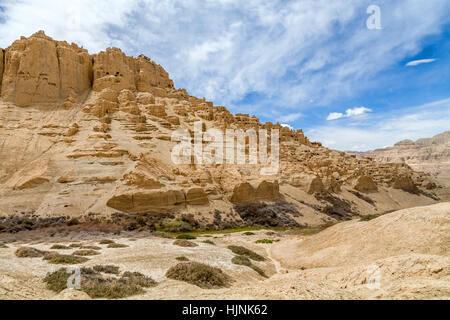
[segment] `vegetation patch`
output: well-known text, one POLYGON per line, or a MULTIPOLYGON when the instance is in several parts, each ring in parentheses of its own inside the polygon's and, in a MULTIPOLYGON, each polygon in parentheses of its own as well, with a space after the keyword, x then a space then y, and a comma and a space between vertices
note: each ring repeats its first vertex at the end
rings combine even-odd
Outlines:
POLYGON ((189 234, 182 234, 178 236, 177 235, 176 239, 187 240, 193 240, 198 239, 194 236, 189 234))
POLYGON ((42 251, 35 248, 29 247, 22 247, 18 249, 17 249, 15 253, 16 256, 20 258, 31 258, 42 257, 46 255, 47 253, 46 251, 42 251))
POLYGON ((44 256, 44 260, 51 264, 80 264, 88 261, 89 259, 84 257, 78 256, 68 255, 64 255, 56 253, 51 253, 44 256))
POLYGON ((231 245, 233 246, 228 246, 228 247, 231 251, 237 255, 239 255, 247 257, 255 261, 263 261, 266 259, 265 258, 258 254, 244 247, 240 246, 235 246, 231 245))
POLYGON ((279 242, 279 240, 265 239, 259 239, 261 240, 257 240, 256 243, 261 244, 271 244, 275 242, 279 242))
POLYGON ((361 217, 360 220, 360 221, 364 221, 365 222, 370 221, 377 218, 381 216, 381 214, 372 214, 370 215, 366 215, 361 217))
POLYGON ((85 246, 81 246, 78 248, 82 249, 97 250, 101 250, 102 248, 97 246, 87 245, 85 246))
POLYGON ((94 250, 82 249, 84 250, 78 250, 72 253, 72 255, 77 256, 88 256, 99 255, 100 253, 98 251, 94 250))
MULTIPOLYGON (((144 293, 144 288, 146 288, 158 285, 154 280, 138 272, 126 272, 120 277, 107 277, 101 274, 100 272, 90 268, 81 268, 81 286, 80 290, 85 292, 92 298, 103 298, 114 299, 123 298, 143 293, 144 293)), ((56 292, 60 292, 67 288, 67 281, 71 275, 65 268, 61 269, 52 273, 48 273, 44 280, 48 289, 56 292)))
POLYGON ((177 261, 186 262, 190 260, 186 257, 182 256, 180 257, 176 257, 176 258, 177 261))
POLYGON ((114 244, 115 242, 115 241, 107 239, 105 239, 100 241, 99 240, 99 244, 107 245, 108 244, 114 244))
POLYGON ((232 262, 233 264, 246 266, 252 269, 257 272, 260 276, 267 278, 268 278, 264 271, 260 268, 254 265, 253 264, 250 259, 245 256, 235 256, 232 260, 232 262))
POLYGON ((124 248, 129 247, 128 245, 116 243, 112 243, 107 246, 109 248, 124 248))
POLYGON ((206 244, 215 245, 215 243, 213 241, 209 240, 204 240, 206 241, 201 241, 206 244))
POLYGON ((56 244, 54 245, 49 249, 56 250, 68 250, 72 248, 69 247, 64 245, 56 244))
POLYGON ((8 248, 8 246, 6 244, 2 243, 0 243, 0 248, 8 248))
POLYGON ((252 236, 256 234, 254 233, 249 231, 247 232, 242 233, 247 236, 252 236))
POLYGON ((301 227, 295 220, 294 217, 301 217, 302 215, 294 204, 282 201, 279 201, 271 204, 259 202, 240 204, 234 206, 235 210, 246 223, 248 226, 258 226, 279 227, 292 228, 301 227))
POLYGON ((195 243, 187 240, 175 240, 173 244, 178 246, 185 247, 196 247, 199 246, 195 243))
POLYGON ((68 246, 71 248, 80 248, 82 245, 78 243, 73 243, 68 246))
POLYGON ((108 265, 97 265, 93 267, 93 271, 94 270, 97 272, 109 274, 114 274, 118 275, 119 273, 119 268, 118 266, 108 265))
POLYGON ((229 276, 224 273, 221 269, 214 267, 209 266, 201 263, 193 262, 189 262, 187 263, 181 263, 174 266, 169 269, 166 274, 167 278, 186 282, 197 286, 206 289, 210 289, 228 287, 232 280, 229 276))

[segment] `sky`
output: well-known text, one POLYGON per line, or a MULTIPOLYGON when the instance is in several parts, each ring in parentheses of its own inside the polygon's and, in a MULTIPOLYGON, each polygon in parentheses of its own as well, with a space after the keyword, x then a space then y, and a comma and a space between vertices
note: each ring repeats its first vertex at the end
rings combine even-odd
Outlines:
POLYGON ((0 0, 0 47, 5 48, 21 36, 28 36, 39 30, 43 30, 54 39, 74 42, 95 53, 111 46, 120 47, 126 54, 136 56, 143 54, 160 64, 169 72, 177 88, 186 88, 189 94, 212 101, 219 106, 226 106, 231 112, 255 115, 263 121, 279 122, 295 129, 303 129, 309 138, 333 149, 362 151, 389 146, 401 140, 429 137, 450 129, 450 0, 406 0, 402 1, 382 0, 290 0, 257 1, 225 0, 143 0, 75 1, 43 0, 0 0), (380 9, 378 16, 373 9, 374 4, 380 9))

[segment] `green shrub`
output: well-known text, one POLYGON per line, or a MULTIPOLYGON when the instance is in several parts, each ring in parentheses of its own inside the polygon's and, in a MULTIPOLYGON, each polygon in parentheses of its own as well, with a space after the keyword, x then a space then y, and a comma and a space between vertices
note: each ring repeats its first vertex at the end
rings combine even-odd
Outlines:
POLYGON ((114 244, 115 242, 111 240, 107 239, 103 239, 105 240, 102 240, 98 243, 101 244, 114 244))
POLYGON ((118 275, 119 273, 119 268, 118 266, 106 265, 97 265, 93 267, 93 271, 94 270, 97 272, 109 274, 114 274, 118 275))
POLYGON ((35 248, 29 247, 22 247, 18 249, 17 249, 15 253, 16 256, 20 258, 29 258, 42 257, 46 255, 47 253, 46 251, 42 251, 35 248))
POLYGON ((243 234, 247 236, 252 236, 256 234, 252 232, 247 231, 249 232, 244 232, 243 234))
POLYGON ((260 275, 266 278, 267 278, 267 276, 263 270, 253 264, 250 259, 249 259, 245 256, 235 256, 232 260, 232 262, 233 264, 246 266, 252 269, 258 273, 260 275))
POLYGON ((190 260, 189 259, 183 256, 179 257, 178 257, 175 259, 182 262, 186 262, 190 260))
POLYGON ((89 250, 85 249, 83 250, 78 250, 72 253, 72 255, 77 256, 90 256, 97 255, 101 254, 99 252, 94 250, 89 250))
POLYGON ((177 236, 176 239, 187 240, 195 240, 196 238, 197 237, 187 234, 184 234, 177 236))
POLYGON ((258 254, 244 247, 240 246, 228 246, 228 247, 231 251, 237 255, 240 255, 245 256, 255 261, 263 261, 266 259, 265 258, 258 254))
POLYGON ((55 253, 51 253, 44 256, 44 260, 51 264, 80 264, 85 262, 90 260, 84 257, 69 255, 64 255, 55 253))
POLYGON ((49 249, 56 250, 67 250, 72 248, 69 247, 64 245, 56 244, 54 245, 49 249))
POLYGON ((129 247, 128 245, 116 243, 112 243, 107 246, 109 248, 124 248, 129 247))
POLYGON ((195 243, 187 240, 175 240, 173 244, 178 246, 185 247, 196 247, 199 246, 195 243))
POLYGON ((274 240, 268 239, 259 239, 261 240, 257 240, 256 243, 263 244, 271 244, 275 241, 274 240))
POLYGON ((186 282, 197 286, 201 288, 208 289, 227 287, 231 283, 232 279, 227 275, 219 268, 209 266, 201 263, 193 262, 186 263, 181 263, 174 266, 169 269, 166 274, 167 278, 186 282))

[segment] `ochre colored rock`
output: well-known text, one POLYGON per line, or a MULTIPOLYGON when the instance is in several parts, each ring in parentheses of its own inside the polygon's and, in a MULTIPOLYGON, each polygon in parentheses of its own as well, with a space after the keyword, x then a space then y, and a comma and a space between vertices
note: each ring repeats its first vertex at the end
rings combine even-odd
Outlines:
POLYGON ((255 190, 252 185, 246 182, 235 186, 233 193, 230 200, 233 203, 244 203, 251 202, 255 201, 256 197, 255 196, 255 190))
POLYGON ((417 190, 417 186, 416 186, 411 178, 407 176, 404 176, 396 178, 393 182, 391 186, 395 189, 399 189, 410 192, 413 192, 417 190))
POLYGON ((65 42, 58 42, 48 37, 41 31, 29 37, 15 41, 5 52, 4 74, 2 84, 2 100, 21 106, 28 106, 38 103, 55 103, 66 98, 71 94, 79 95, 90 89, 92 74, 92 60, 86 50, 79 48, 75 45, 69 45, 65 42))
POLYGON ((317 177, 312 177, 308 180, 307 185, 307 192, 310 194, 316 194, 325 192, 325 187, 320 177, 316 176, 317 177))
POLYGON ((376 191, 377 189, 377 187, 372 178, 368 176, 360 176, 357 180, 353 188, 361 192, 367 192, 376 191))
POLYGON ((279 199, 280 198, 278 182, 272 182, 264 181, 259 184, 259 185, 256 190, 256 200, 275 201, 279 199))
POLYGON ((4 67, 4 50, 0 48, 0 93, 1 95, 2 86, 2 82, 4 67))
POLYGON ((128 213, 147 213, 145 212, 154 213, 166 212, 169 210, 174 208, 178 205, 185 203, 185 196, 182 191, 174 190, 167 191, 155 191, 131 193, 115 196, 107 202, 107 206, 128 213))
POLYGON ((190 205, 205 205, 209 203, 208 197, 202 188, 192 188, 187 191, 186 196, 186 203, 190 205))

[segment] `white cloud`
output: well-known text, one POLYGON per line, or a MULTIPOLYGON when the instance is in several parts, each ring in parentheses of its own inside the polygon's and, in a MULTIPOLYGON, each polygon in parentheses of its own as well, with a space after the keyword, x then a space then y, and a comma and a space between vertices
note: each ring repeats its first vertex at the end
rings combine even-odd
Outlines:
POLYGON ((298 120, 303 115, 300 113, 290 113, 292 114, 282 115, 277 118, 278 123, 279 122, 292 122, 298 120))
POLYGON ((276 104, 280 108, 300 108, 304 110, 329 103, 336 99, 353 96, 373 86, 378 75, 405 58, 420 52, 423 38, 441 32, 443 26, 450 21, 448 0, 422 1, 385 1, 382 6, 383 30, 368 30, 363 24, 367 18, 366 9, 373 0, 344 0, 334 1, 324 0, 272 1, 268 2, 232 0, 212 1, 179 0, 99 1, 82 0, 70 2, 55 0, 1 0, 0 22, 0 46, 5 47, 22 35, 27 36, 43 28, 53 38, 79 43, 94 53, 109 46, 119 46, 129 54, 145 54, 166 68, 174 79, 177 87, 187 88, 190 93, 229 107, 253 91, 267 96, 266 105, 254 106, 261 109, 276 104))
POLYGON ((313 141, 321 141, 327 146, 340 150, 346 150, 365 151, 392 145, 399 141, 407 139, 415 140, 421 138, 430 137, 443 132, 449 130, 450 118, 450 98, 414 107, 406 108, 400 111, 395 111, 372 117, 372 120, 362 126, 326 125, 318 126, 306 131, 306 135, 313 141))
POLYGON ((438 59, 421 59, 419 60, 414 60, 407 63, 406 66, 410 67, 411 66, 417 66, 423 64, 431 63, 437 60, 438 59))
POLYGON ((333 112, 329 114, 326 120, 328 121, 335 120, 343 118, 349 118, 358 117, 366 114, 367 113, 372 112, 372 110, 368 108, 364 107, 356 107, 351 109, 347 109, 345 114, 337 112, 333 112))
POLYGON ((331 120, 335 120, 345 117, 345 115, 343 113, 333 112, 329 114, 326 120, 331 121, 331 120))
POLYGON ((291 125, 287 124, 281 124, 282 127, 286 127, 290 129, 290 130, 294 130, 294 129, 291 125))

